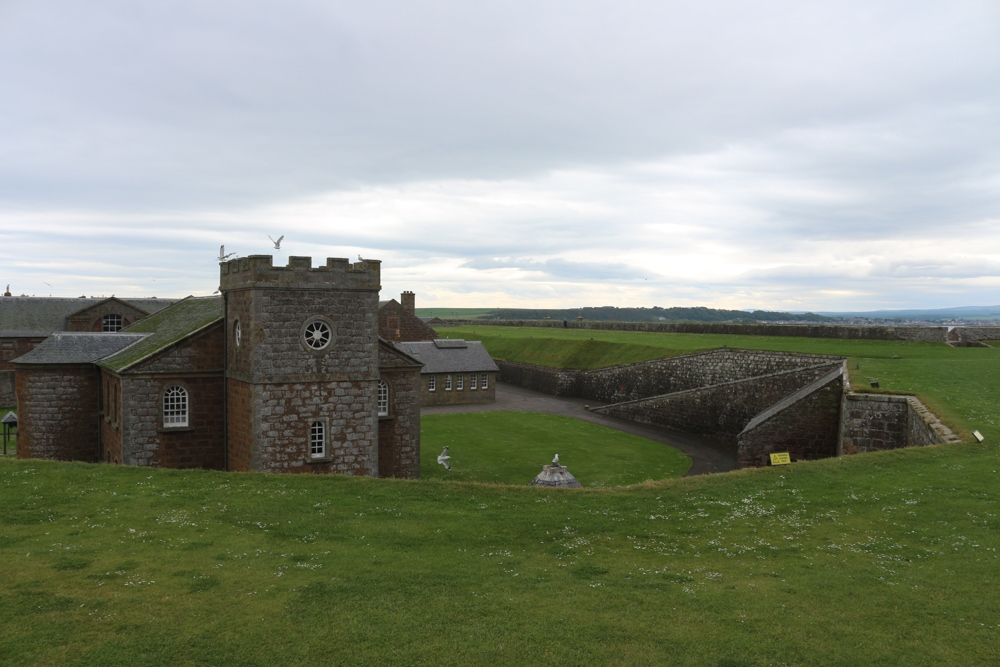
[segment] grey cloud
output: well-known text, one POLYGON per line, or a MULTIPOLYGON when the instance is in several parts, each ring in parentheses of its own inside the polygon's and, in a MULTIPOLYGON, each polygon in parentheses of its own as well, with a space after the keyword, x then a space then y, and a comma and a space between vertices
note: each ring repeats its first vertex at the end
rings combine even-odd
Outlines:
POLYGON ((568 261, 560 258, 545 260, 484 258, 476 258, 464 262, 460 267, 481 270, 490 270, 508 268, 514 268, 529 272, 536 272, 557 280, 576 281, 632 281, 643 280, 647 277, 641 270, 622 264, 596 262, 590 263, 568 261))

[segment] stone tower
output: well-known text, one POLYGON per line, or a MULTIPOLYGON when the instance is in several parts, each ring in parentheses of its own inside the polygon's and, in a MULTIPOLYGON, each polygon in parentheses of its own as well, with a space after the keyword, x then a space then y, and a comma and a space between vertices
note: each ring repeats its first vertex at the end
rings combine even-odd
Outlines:
POLYGON ((254 255, 221 263, 220 281, 225 306, 226 358, 227 457, 229 470, 272 472, 325 472, 373 476, 378 474, 378 440, 376 408, 379 375, 378 360, 378 294, 380 287, 380 261, 366 260, 351 264, 347 259, 329 258, 324 266, 313 268, 309 257, 290 257, 288 267, 272 267, 272 256, 254 255))

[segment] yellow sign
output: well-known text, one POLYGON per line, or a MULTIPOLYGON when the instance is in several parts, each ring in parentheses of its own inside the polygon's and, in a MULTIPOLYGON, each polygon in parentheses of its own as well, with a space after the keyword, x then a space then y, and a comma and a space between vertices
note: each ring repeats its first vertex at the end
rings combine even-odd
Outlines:
POLYGON ((770 461, 771 465, 785 465, 791 463, 790 454, 787 452, 782 452, 778 453, 770 453, 770 461))

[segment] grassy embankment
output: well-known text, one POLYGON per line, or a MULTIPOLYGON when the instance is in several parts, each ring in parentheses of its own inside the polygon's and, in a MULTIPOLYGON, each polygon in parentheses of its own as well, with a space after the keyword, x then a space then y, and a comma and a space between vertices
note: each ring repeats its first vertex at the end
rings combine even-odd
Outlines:
POLYGON ((591 369, 707 350, 723 346, 741 348, 849 356, 850 379, 855 388, 870 391, 915 394, 944 421, 966 438, 975 429, 1000 442, 1000 419, 997 408, 1000 403, 1000 348, 953 348, 942 343, 824 339, 808 338, 574 330, 537 328, 493 327, 476 325, 441 329, 440 335, 482 341, 493 357, 564 368, 591 369), (869 389, 870 381, 878 379, 880 390, 869 389))
POLYGON ((0 462, 0 563, 0 662, 6 665, 355 664, 945 665, 990 665, 1000 661, 998 447, 961 444, 905 450, 615 489, 570 491, 494 485, 160 470, 5 459, 0 462))

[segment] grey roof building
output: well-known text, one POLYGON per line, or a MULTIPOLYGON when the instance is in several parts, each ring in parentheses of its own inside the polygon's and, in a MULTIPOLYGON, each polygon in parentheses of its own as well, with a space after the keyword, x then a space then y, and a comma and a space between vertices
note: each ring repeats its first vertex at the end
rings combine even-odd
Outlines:
POLYGON ((92 363, 116 353, 144 339, 149 334, 119 333, 55 332, 31 351, 12 361, 13 364, 71 364, 92 363))
MULTIPOLYGON (((45 337, 57 331, 69 330, 68 319, 109 300, 105 298, 18 297, 0 297, 0 337, 45 337)), ((174 303, 175 299, 140 298, 119 299, 112 297, 115 301, 130 305, 146 314, 154 313, 174 303)))
POLYGON ((476 372, 498 372, 499 368, 480 341, 467 341, 460 339, 436 339, 431 341, 393 343, 396 348, 420 361, 424 366, 421 373, 426 374, 476 372))

